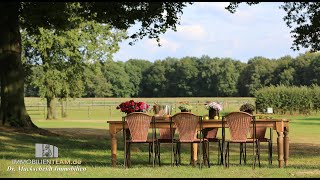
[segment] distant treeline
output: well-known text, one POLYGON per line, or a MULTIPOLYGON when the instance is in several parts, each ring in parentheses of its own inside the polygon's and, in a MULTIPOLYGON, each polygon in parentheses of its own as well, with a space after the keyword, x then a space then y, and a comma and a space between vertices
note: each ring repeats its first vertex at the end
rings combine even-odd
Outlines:
MULTIPOLYGON (((264 87, 273 85, 296 86, 308 86, 320 84, 320 53, 305 53, 294 58, 290 56, 285 56, 278 59, 270 59, 262 57, 255 57, 251 59, 246 63, 229 58, 211 58, 207 56, 198 57, 168 58, 151 62, 147 60, 131 59, 125 62, 108 60, 104 62, 97 62, 85 65, 84 71, 84 78, 80 79, 81 83, 73 83, 82 85, 81 91, 82 97, 250 97, 254 96, 256 91, 264 87)), ((33 65, 26 80, 25 92, 25 96, 40 96, 39 88, 34 85, 35 78, 41 77, 41 71, 36 71, 38 65, 33 65)))

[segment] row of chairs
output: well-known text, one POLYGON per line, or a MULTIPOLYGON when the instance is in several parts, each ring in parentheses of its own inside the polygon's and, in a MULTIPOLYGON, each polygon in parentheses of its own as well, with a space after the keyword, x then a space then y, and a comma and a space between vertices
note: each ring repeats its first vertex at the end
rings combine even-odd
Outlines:
MULTIPOLYGON (((156 138, 155 117, 141 112, 133 112, 124 117, 123 118, 124 156, 124 167, 131 167, 131 145, 134 143, 147 143, 149 146, 149 163, 152 163, 154 167, 158 160, 159 167, 161 165, 160 156, 161 153, 160 148, 163 143, 171 143, 171 165, 181 165, 181 143, 198 143, 198 162, 189 161, 194 163, 193 165, 199 164, 200 169, 204 165, 211 166, 209 155, 210 155, 210 142, 214 142, 218 143, 218 164, 229 167, 230 147, 230 143, 236 143, 240 144, 240 165, 243 160, 246 165, 246 143, 252 143, 254 160, 253 163, 253 169, 258 161, 260 166, 260 142, 268 142, 268 154, 269 164, 272 164, 272 137, 268 139, 264 137, 265 133, 261 132, 257 133, 257 129, 255 123, 255 117, 245 112, 232 112, 222 118, 222 139, 218 139, 216 136, 218 128, 205 131, 202 125, 202 116, 198 116, 189 112, 184 112, 178 113, 170 117, 170 129, 159 129, 160 133, 160 137, 156 138), (225 124, 228 124, 230 135, 230 140, 225 140, 225 124), (148 138, 148 136, 150 125, 152 130, 152 138, 148 138), (173 136, 178 131, 178 137, 173 136), (248 133, 252 134, 250 138, 248 138, 248 133), (126 130, 125 126, 127 123, 128 129, 126 130), (250 126, 251 122, 253 124, 251 129, 250 126)), ((270 130, 270 135, 272 135, 272 130, 270 130)))

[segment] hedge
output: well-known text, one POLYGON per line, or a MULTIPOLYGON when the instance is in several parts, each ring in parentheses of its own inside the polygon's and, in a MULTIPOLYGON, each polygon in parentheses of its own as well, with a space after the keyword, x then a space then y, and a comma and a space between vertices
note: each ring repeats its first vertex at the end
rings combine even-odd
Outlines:
POLYGON ((298 112, 301 114, 309 114, 313 111, 318 111, 320 108, 320 87, 316 85, 309 86, 288 86, 280 85, 278 86, 273 86, 265 87, 260 89, 255 92, 256 101, 256 105, 257 111, 262 112, 266 112, 266 109, 269 107, 273 108, 274 113, 281 114, 298 112))

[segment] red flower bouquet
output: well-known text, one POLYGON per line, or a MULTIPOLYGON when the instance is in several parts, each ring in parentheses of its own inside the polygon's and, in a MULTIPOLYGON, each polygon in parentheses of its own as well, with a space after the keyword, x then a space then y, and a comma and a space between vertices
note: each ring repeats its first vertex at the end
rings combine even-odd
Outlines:
POLYGON ((149 105, 147 103, 143 102, 135 102, 132 100, 128 101, 122 103, 116 107, 116 109, 120 109, 121 111, 126 113, 128 114, 134 112, 145 112, 149 107, 149 105))

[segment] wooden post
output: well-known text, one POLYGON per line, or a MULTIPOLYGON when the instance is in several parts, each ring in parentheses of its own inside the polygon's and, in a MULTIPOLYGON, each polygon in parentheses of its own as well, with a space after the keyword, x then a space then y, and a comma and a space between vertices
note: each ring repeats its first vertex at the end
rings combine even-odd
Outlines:
POLYGON ((288 164, 289 154, 289 131, 286 129, 284 132, 284 156, 285 166, 289 165, 288 164))
POLYGON ((46 106, 43 106, 44 111, 43 109, 44 116, 44 119, 46 119, 46 106))
POLYGON ((283 166, 284 158, 283 159, 284 155, 284 149, 283 140, 284 140, 283 136, 283 132, 277 132, 278 136, 277 140, 278 154, 278 158, 279 168, 283 166))
POLYGON ((109 131, 111 138, 111 159, 112 167, 116 167, 117 150, 117 146, 116 131, 115 127, 111 126, 109 126, 109 131))
POLYGON ((199 113, 199 105, 200 103, 198 99, 198 102, 196 104, 196 111, 198 115, 199 113))
POLYGON ((88 104, 88 119, 90 119, 90 106, 88 104))
POLYGON ((111 108, 112 106, 110 104, 109 108, 110 120, 112 116, 112 112, 111 108))

